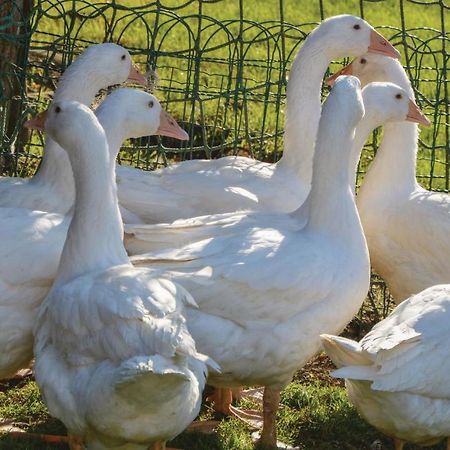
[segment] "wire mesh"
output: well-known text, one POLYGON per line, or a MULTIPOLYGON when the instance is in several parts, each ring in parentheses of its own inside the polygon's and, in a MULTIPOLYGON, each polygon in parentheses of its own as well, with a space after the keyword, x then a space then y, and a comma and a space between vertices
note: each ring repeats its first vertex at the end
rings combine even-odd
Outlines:
MULTIPOLYGON (((91 43, 111 41, 127 47, 142 70, 157 70, 157 95, 190 135, 190 141, 182 144, 170 139, 148 138, 129 141, 118 156, 121 163, 149 169, 188 158, 213 158, 233 154, 246 155, 268 161, 277 161, 283 145, 284 107, 287 77, 293 57, 307 35, 321 19, 339 13, 349 13, 362 16, 381 31, 402 53, 402 61, 413 83, 419 104, 433 120, 433 127, 421 134, 418 162, 418 180, 428 189, 449 190, 450 177, 448 63, 449 34, 446 27, 450 7, 445 0, 343 0, 339 2, 328 0, 201 0, 125 1, 23 0, 17 1, 3 0, 0 4, 0 170, 2 174, 25 176, 34 173, 42 153, 42 142, 21 127, 29 112, 42 109, 49 100, 59 76, 82 49, 91 43)), ((380 133, 374 133, 361 158, 359 175, 363 174, 376 149, 380 133)), ((388 298, 382 282, 374 280, 373 288, 383 300, 388 298)), ((333 71, 343 62, 332 64, 333 71)))

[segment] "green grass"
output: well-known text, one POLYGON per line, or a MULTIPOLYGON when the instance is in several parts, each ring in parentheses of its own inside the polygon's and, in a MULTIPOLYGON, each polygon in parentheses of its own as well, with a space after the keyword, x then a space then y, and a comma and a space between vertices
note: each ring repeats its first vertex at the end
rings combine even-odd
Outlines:
MULTIPOLYGON (((280 439, 287 443, 298 446, 302 450, 369 450, 374 441, 380 440, 383 450, 389 450, 393 448, 391 440, 378 432, 363 421, 354 408, 348 401, 342 383, 329 377, 328 373, 331 367, 329 361, 323 357, 319 357, 306 368, 298 373, 294 380, 283 393, 277 421, 280 439)), ((12 419, 22 428, 30 432, 56 434, 66 434, 65 427, 58 421, 50 417, 40 399, 38 388, 32 379, 20 383, 4 382, 0 383, 0 417, 12 419)), ((182 433, 170 445, 187 450, 252 450, 251 431, 243 424, 235 419, 223 419, 217 429, 216 434, 182 433)), ((65 448, 65 445, 46 445, 34 439, 13 439, 3 435, 0 439, 0 450, 56 450, 65 448)), ((202 419, 211 417, 210 407, 203 407, 202 419)), ((441 450, 445 448, 444 443, 430 448, 430 450, 441 450)), ((408 450, 419 449, 414 446, 409 446, 408 450)), ((247 402, 242 405, 256 407, 247 402)))

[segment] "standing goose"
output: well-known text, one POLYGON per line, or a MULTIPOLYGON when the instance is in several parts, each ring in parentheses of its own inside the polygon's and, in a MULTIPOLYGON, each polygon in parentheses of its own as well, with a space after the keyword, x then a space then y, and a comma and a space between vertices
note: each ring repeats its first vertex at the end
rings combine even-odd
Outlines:
MULTIPOLYGON (((29 179, 24 179, 13 177, 0 177, 0 207, 18 207, 60 213, 65 213, 72 207, 74 195, 72 172, 66 155, 57 144, 50 139, 46 139, 43 158, 38 171, 35 176, 29 179)), ((86 105, 90 105, 98 91, 114 84, 119 84, 127 80, 144 84, 146 80, 133 65, 128 50, 111 42, 89 46, 67 69, 61 78, 54 94, 54 100, 75 100, 86 105)))
MULTIPOLYGON (((35 320, 37 308, 48 292, 56 275, 58 264, 70 221, 70 217, 55 213, 48 213, 20 208, 0 208, 0 233, 2 237, 2 244, 0 254, 0 343, 0 379, 10 377, 18 370, 29 366, 32 356, 32 348, 33 344, 32 329, 35 320)), ((187 135, 176 123, 173 119, 167 120, 168 114, 163 110, 155 97, 145 92, 131 89, 117 89, 105 99, 98 109, 96 113, 107 134, 111 161, 115 160, 123 139, 158 134, 186 139, 187 135)), ((93 154, 97 150, 92 148, 93 154)))
POLYGON ((355 16, 341 15, 324 20, 308 37, 293 63, 287 90, 287 111, 284 152, 280 161, 275 164, 267 163, 244 157, 226 157, 215 160, 195 160, 182 162, 154 172, 147 172, 124 166, 117 167, 117 175, 120 204, 148 223, 171 222, 176 219, 215 213, 232 212, 245 209, 251 209, 269 212, 292 212, 303 202, 310 188, 313 152, 321 110, 320 95, 323 76, 331 60, 342 57, 360 55, 368 51, 398 57, 399 53, 365 21, 355 16))
POLYGON ((164 448, 164 442, 181 432, 198 414, 207 371, 207 358, 197 353, 194 342, 187 330, 184 315, 184 306, 196 305, 186 290, 168 280, 153 278, 148 270, 133 268, 122 244, 122 222, 118 206, 114 171, 116 162, 110 159, 104 130, 90 109, 78 102, 56 101, 50 106, 45 130, 67 152, 73 171, 76 195, 74 209, 54 284, 40 307, 34 330, 35 377, 50 412, 65 424, 70 434, 82 437, 88 450, 112 449, 144 450, 151 444, 153 449, 164 448))
MULTIPOLYGON (((351 190, 348 166, 355 127, 364 113, 358 80, 353 77, 341 77, 324 105, 319 127, 311 189, 308 200, 303 207, 291 214, 276 214, 250 213, 247 220, 240 214, 227 214, 221 219, 207 216, 184 222, 180 221, 166 227, 167 241, 180 227, 189 226, 196 241, 181 248, 170 249, 133 258, 133 263, 146 265, 185 286, 194 295, 200 310, 189 309, 187 313, 188 327, 200 349, 208 350, 223 369, 221 375, 211 375, 208 382, 219 387, 250 385, 264 385, 264 425, 260 441, 271 448, 276 448, 275 418, 281 391, 289 382, 295 372, 320 349, 319 335, 325 330, 342 330, 358 310, 365 297, 369 284, 369 261, 364 237, 351 190)), ((146 226, 155 229, 159 236, 164 234, 164 226, 146 226)))
MULTIPOLYGON (((450 348, 448 344, 450 340, 450 284, 433 286, 411 297, 398 306, 388 317, 379 323, 358 343, 342 337, 326 335, 321 336, 324 349, 339 369, 332 373, 336 377, 346 379, 346 385, 350 401, 356 406, 360 414, 373 426, 387 435, 395 438, 395 450, 402 450, 406 441, 423 446, 433 445, 450 436, 450 348)), ((446 448, 450 450, 450 438, 446 448)))
MULTIPOLYGON (((385 126, 383 140, 358 192, 357 203, 368 244, 371 261, 374 269, 386 282, 397 304, 414 294, 436 284, 450 283, 450 196, 445 193, 427 191, 418 184, 416 178, 416 162, 418 146, 418 132, 417 125, 412 123, 393 123, 385 126)), ((352 72, 361 79, 363 84, 374 80, 391 81, 402 87, 414 99, 414 93, 404 70, 398 61, 381 56, 367 54, 357 59, 344 72, 352 72)))

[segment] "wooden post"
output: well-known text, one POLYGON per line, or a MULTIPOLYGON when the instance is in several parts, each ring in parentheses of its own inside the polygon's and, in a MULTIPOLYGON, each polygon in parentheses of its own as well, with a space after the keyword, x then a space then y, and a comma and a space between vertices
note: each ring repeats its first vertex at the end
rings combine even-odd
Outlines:
POLYGON ((1 29, 0 38, 0 149, 0 174, 15 172, 16 160, 13 156, 13 152, 20 152, 23 145, 27 139, 27 135, 20 126, 19 121, 22 113, 23 97, 26 88, 25 84, 26 80, 25 71, 28 52, 30 28, 30 17, 33 6, 33 0, 2 0, 0 4, 0 24, 7 27, 1 29))

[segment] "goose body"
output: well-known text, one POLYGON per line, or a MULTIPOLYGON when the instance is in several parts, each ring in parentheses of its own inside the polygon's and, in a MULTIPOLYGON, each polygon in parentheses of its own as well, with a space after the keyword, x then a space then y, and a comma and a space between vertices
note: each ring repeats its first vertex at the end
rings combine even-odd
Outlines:
MULTIPOLYGON (((330 95, 323 109, 317 142, 311 191, 308 200, 301 209, 291 214, 242 213, 200 217, 186 221, 178 221, 164 229, 164 225, 148 226, 164 242, 170 242, 178 228, 194 237, 190 243, 180 248, 175 236, 175 247, 132 258, 133 263, 151 267, 154 271, 179 282, 194 294, 199 310, 189 309, 187 313, 188 327, 200 349, 207 349, 223 369, 221 374, 212 374, 208 382, 217 386, 264 385, 267 389, 279 392, 290 380, 294 372, 316 353, 320 346, 319 335, 323 329, 343 329, 359 308, 367 292, 369 281, 369 267, 367 249, 349 184, 348 167, 354 128, 364 113, 358 83, 353 77, 344 77, 330 95)), ((274 446, 273 433, 264 428, 262 442, 274 446)), ((126 231, 132 234, 132 226, 126 231)))
MULTIPOLYGON (((332 374, 340 378, 345 378, 349 398, 366 421, 384 433, 399 440, 425 446, 433 445, 450 435, 450 418, 449 351, 450 329, 448 325, 450 318, 450 285, 438 285, 427 289, 409 298, 400 305, 385 319, 379 323, 358 343, 345 338, 334 336, 322 336, 324 349, 339 369, 332 374)), ((403 449, 403 442, 397 442, 397 449, 403 449)))
POLYGON ((114 160, 110 161, 105 132, 89 108, 76 102, 60 101, 52 103, 46 124, 47 131, 68 153, 75 179, 76 197, 74 211, 53 286, 40 307, 35 327, 35 376, 50 412, 64 422, 71 434, 82 436, 88 449, 147 449, 148 445, 166 441, 182 431, 198 413, 207 372, 206 357, 197 353, 194 342, 188 332, 183 314, 186 305, 196 305, 186 290, 170 281, 152 277, 150 271, 133 267, 129 261, 122 243, 122 223, 118 206, 114 176, 114 160))
POLYGON ((23 208, 0 208, 0 228, 5 237, 2 247, 2 258, 0 258, 0 345, 2 349, 0 356, 0 379, 8 378, 14 375, 19 369, 29 367, 32 357, 33 344, 32 329, 36 318, 37 308, 51 287, 57 269, 60 256, 67 231, 68 224, 63 215, 30 210, 23 208), (51 239, 46 239, 50 233, 51 239), (59 243, 55 247, 54 242, 59 243))
MULTIPOLYGON (((427 191, 416 182, 416 164, 418 137, 418 126, 413 123, 392 123, 385 126, 383 139, 378 151, 365 176, 357 197, 357 205, 367 240, 373 269, 386 281, 396 303, 399 303, 412 295, 436 284, 450 283, 450 196, 445 193, 427 191)), ((404 70, 398 61, 378 55, 367 54, 355 60, 351 66, 352 73, 361 78, 363 84, 376 80, 394 82, 405 90, 414 99, 413 90, 404 70)))
POLYGON ((313 153, 321 109, 320 97, 322 78, 331 60, 342 57, 362 54, 368 51, 382 52, 398 58, 398 52, 364 20, 355 16, 343 15, 326 19, 310 34, 293 62, 287 89, 287 111, 284 152, 280 161, 275 164, 266 163, 243 157, 227 157, 216 160, 203 160, 185 161, 154 172, 146 172, 123 166, 117 168, 117 176, 120 204, 148 223, 172 222, 177 219, 249 209, 267 212, 291 212, 297 209, 305 199, 310 189, 313 153))
MULTIPOLYGON (((38 171, 34 177, 27 179, 12 177, 0 177, 0 207, 18 207, 65 214, 72 207, 74 195, 73 179, 71 169, 65 152, 54 142, 50 139, 46 139, 43 159, 38 171)), ((130 55, 127 50, 120 46, 112 43, 105 43, 90 46, 69 66, 63 75, 54 94, 54 100, 75 100, 86 105, 90 105, 99 91, 113 84, 120 84, 128 79, 135 82, 145 83, 145 79, 140 75, 132 64, 130 55)))
MULTIPOLYGON (((24 208, 0 208, 0 231, 3 240, 0 263, 0 346, 3 350, 0 356, 0 378, 6 378, 13 375, 18 369, 26 367, 31 363, 33 342, 32 327, 35 321, 38 307, 50 289, 54 280, 70 221, 70 215, 34 211, 24 208)), ((114 160, 125 138, 156 134, 169 134, 182 139, 186 138, 185 132, 171 119, 175 125, 168 126, 168 119, 162 122, 161 117, 168 118, 155 97, 142 91, 130 89, 118 89, 108 96, 98 109, 97 114, 106 131, 111 151, 111 159, 114 160), (149 108, 151 101, 154 106, 149 108)), ((92 154, 97 150, 92 147, 92 154)))
MULTIPOLYGON (((249 228, 257 227, 262 223, 267 223, 274 227, 281 225, 296 230, 302 227, 307 219, 307 213, 308 207, 304 207, 296 214, 249 214, 249 210, 236 213, 226 213, 175 221, 169 226, 165 224, 147 225, 125 225, 125 244, 129 254, 136 255, 157 250, 179 247, 208 236, 208 238, 224 237, 232 233, 245 233, 249 228)), ((367 85, 362 91, 362 96, 365 108, 365 115, 357 125, 350 157, 349 172, 349 177, 354 180, 361 151, 367 138, 374 129, 387 123, 398 123, 402 121, 406 121, 423 123, 427 120, 408 93, 400 87, 392 83, 384 82, 374 82, 367 85)), ((352 191, 355 183, 352 183, 352 191)))

